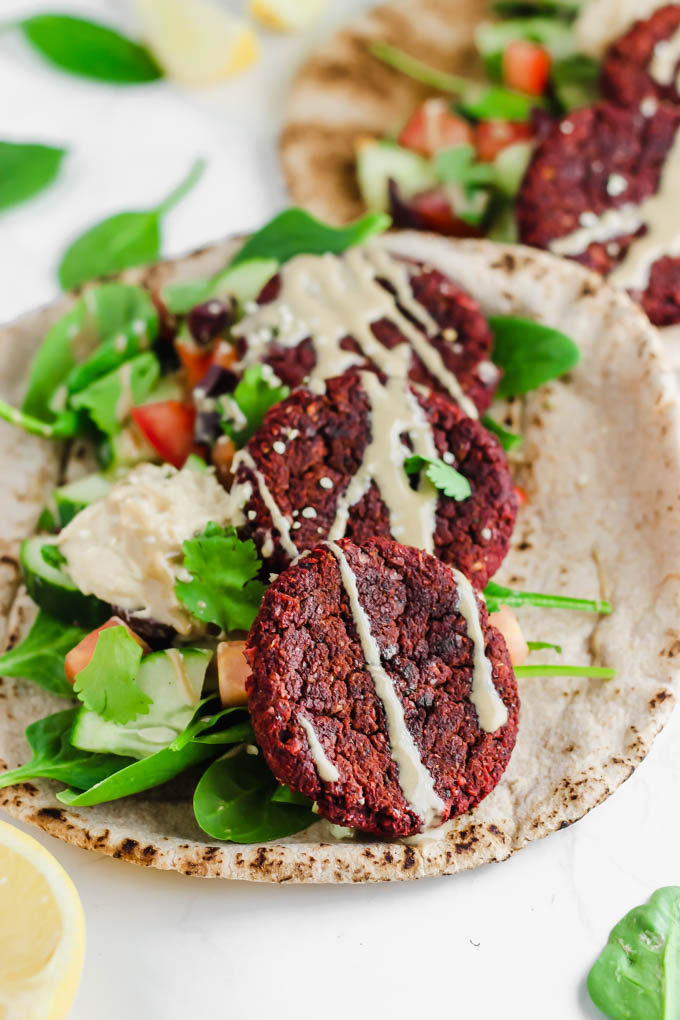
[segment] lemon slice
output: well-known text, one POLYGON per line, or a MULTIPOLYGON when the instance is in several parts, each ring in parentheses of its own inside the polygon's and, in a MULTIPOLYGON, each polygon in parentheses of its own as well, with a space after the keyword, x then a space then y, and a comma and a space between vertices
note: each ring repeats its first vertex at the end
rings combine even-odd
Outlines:
POLYGON ((308 27, 320 14, 326 6, 326 0, 250 0, 249 13, 267 27, 273 29, 281 31, 293 31, 308 27))
POLYGON ((71 880, 58 862, 40 843, 9 824, 0 821, 0 1017, 10 1020, 63 1020, 67 1015, 77 990, 84 958, 85 934, 84 915, 78 894, 71 880))
POLYGON ((256 61, 258 53, 257 43, 254 33, 243 20, 204 0, 135 0, 135 6, 148 45, 168 76, 182 83, 195 86, 206 86, 221 82, 256 61))

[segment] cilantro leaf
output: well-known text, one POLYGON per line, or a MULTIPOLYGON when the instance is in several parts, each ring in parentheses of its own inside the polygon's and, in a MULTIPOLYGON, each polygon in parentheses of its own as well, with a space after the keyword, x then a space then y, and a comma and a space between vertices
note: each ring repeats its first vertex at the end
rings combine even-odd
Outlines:
POLYGON ((258 364, 247 369, 230 397, 222 400, 222 426, 226 434, 241 448, 261 425, 264 417, 269 408, 286 398, 290 392, 289 387, 271 382, 263 376, 263 366, 258 364), (239 421, 235 422, 229 414, 229 409, 234 403, 240 412, 239 421), (241 415, 245 418, 247 424, 237 427, 242 421, 241 415))
POLYGON ((413 454, 404 461, 404 468, 407 474, 415 474, 425 468, 425 474, 432 484, 445 495, 457 501, 461 501, 468 498, 471 494, 471 487, 467 478, 442 459, 432 459, 413 454))
POLYGON ((519 434, 514 433, 506 428, 503 424, 498 422, 486 413, 482 418, 482 423, 485 428, 497 437, 503 450, 508 452, 514 449, 522 443, 523 437, 519 434))
POLYGON ((104 719, 120 724, 129 722, 141 715, 148 714, 151 699, 144 693, 136 682, 135 677, 142 655, 142 648, 129 634, 125 626, 106 628, 99 634, 91 660, 86 667, 77 674, 74 686, 74 691, 87 708, 97 713, 104 719))
POLYGON ((233 526, 225 530, 211 521, 202 534, 184 543, 184 568, 191 576, 191 580, 178 580, 174 588, 177 596, 193 615, 204 622, 217 624, 226 632, 234 630, 249 630, 257 614, 265 588, 264 584, 254 579, 262 566, 253 541, 240 541, 233 526))
POLYGON ((66 558, 59 548, 55 545, 51 543, 46 543, 40 548, 41 556, 45 563, 57 570, 66 562, 66 558))

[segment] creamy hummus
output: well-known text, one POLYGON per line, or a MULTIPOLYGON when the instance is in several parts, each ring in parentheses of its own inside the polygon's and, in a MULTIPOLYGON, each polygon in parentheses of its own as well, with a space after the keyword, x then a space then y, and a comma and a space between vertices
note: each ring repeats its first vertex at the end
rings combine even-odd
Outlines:
POLYGON ((57 543, 67 561, 68 572, 80 590, 142 616, 173 626, 183 636, 200 633, 204 627, 188 613, 175 595, 175 583, 182 570, 182 543, 202 531, 210 521, 224 526, 231 520, 229 494, 219 485, 212 471, 177 470, 169 465, 141 464, 113 486, 109 493, 80 512, 60 533, 57 543))

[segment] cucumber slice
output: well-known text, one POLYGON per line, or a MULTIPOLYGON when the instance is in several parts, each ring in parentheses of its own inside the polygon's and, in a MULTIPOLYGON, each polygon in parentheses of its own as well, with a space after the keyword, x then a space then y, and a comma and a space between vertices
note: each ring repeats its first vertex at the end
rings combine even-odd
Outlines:
POLYGON ((140 759, 150 756, 168 745, 185 729, 194 714, 200 698, 206 671, 213 654, 212 650, 193 648, 167 650, 152 654, 143 659, 135 680, 152 701, 147 713, 124 725, 102 719, 98 714, 84 707, 78 713, 71 734, 71 744, 84 750, 130 756, 140 759))
POLYGON ((509 197, 514 197, 518 191, 533 151, 533 142, 518 142, 505 148, 498 154, 493 163, 494 173, 494 182, 501 193, 509 197))
POLYGON ((28 593, 41 609, 62 620, 71 624, 76 623, 85 629, 93 629, 99 626, 111 616, 111 606, 92 595, 84 595, 77 587, 67 572, 49 565, 42 557, 41 548, 50 542, 43 536, 36 536, 23 541, 20 548, 20 559, 25 583, 28 593))
POLYGON ((57 488, 54 493, 58 519, 60 526, 64 527, 84 508, 94 502, 105 497, 110 490, 114 482, 114 478, 98 473, 93 473, 68 484, 57 488))
POLYGON ((362 144, 359 148, 357 155, 357 174, 359 187, 362 197, 368 208, 372 210, 387 211, 389 206, 388 187, 388 179, 393 179, 406 199, 437 184, 435 169, 428 160, 416 153, 388 142, 373 141, 362 144))
POLYGON ((563 21, 548 17, 534 17, 510 19, 499 22, 483 22, 478 25, 475 34, 475 42, 479 52, 486 59, 504 51, 509 42, 520 39, 538 43, 546 49, 556 61, 570 56, 577 52, 576 38, 572 27, 563 21))

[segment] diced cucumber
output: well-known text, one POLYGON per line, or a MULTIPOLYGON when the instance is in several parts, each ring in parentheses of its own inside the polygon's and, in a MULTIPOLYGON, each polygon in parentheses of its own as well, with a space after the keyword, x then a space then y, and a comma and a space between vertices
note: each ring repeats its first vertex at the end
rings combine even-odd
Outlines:
POLYGON ((436 173, 432 163, 419 154, 393 144, 381 141, 367 141, 359 147, 357 155, 357 173, 359 188, 363 199, 370 210, 387 211, 389 206, 388 181, 392 178, 406 198, 436 185, 436 173))
POLYGON ((41 552, 42 547, 50 542, 43 536, 36 536, 22 541, 20 552, 20 559, 25 583, 28 593, 41 609, 71 624, 76 623, 85 629, 94 629, 111 616, 111 606, 92 595, 84 595, 77 587, 66 571, 48 564, 44 559, 41 552))
POLYGON ((509 197, 514 197, 518 191, 533 151, 533 143, 524 141, 515 143, 501 150, 493 162, 494 174, 494 182, 499 191, 509 197))
POLYGON ((480 54, 486 59, 504 51, 509 42, 520 39, 538 43, 548 51, 554 59, 562 59, 575 53, 578 47, 572 27, 563 21, 548 17, 535 17, 509 19, 499 22, 480 22, 475 33, 475 41, 480 54))
POLYGON ((59 523, 61 527, 65 527, 82 509, 94 502, 105 497, 111 489, 115 479, 111 476, 98 473, 93 473, 56 489, 54 495, 59 523))
POLYGON ((71 744, 83 750, 131 756, 141 760, 167 746, 189 723, 200 700, 205 674, 213 654, 211 650, 195 648, 185 648, 158 652, 143 658, 136 677, 137 684, 152 700, 148 713, 140 716, 124 725, 102 719, 98 714, 84 707, 78 713, 71 735, 71 744))

